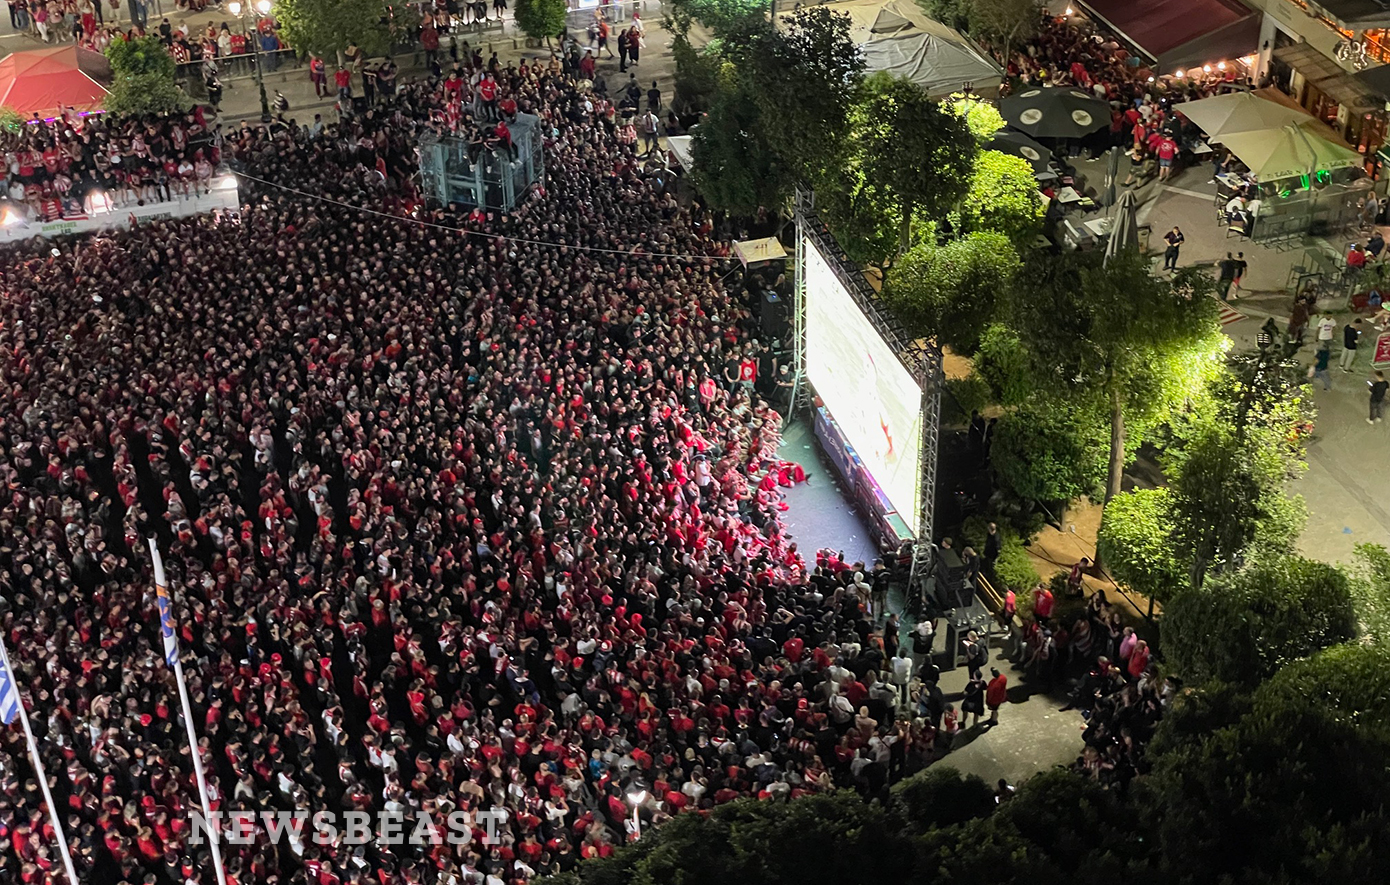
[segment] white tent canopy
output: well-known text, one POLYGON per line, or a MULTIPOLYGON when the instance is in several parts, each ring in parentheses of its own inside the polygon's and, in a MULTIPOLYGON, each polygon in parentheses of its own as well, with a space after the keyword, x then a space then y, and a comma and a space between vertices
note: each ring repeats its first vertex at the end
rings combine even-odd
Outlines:
POLYGON ((987 97, 994 97, 1002 80, 1002 69, 961 33, 929 18, 913 0, 868 0, 835 5, 835 11, 847 13, 851 16, 851 38, 862 47, 869 72, 887 71, 892 75, 907 78, 919 84, 934 98, 942 98, 967 88, 987 97))
POLYGON ((687 170, 693 169, 693 136, 672 136, 667 138, 668 149, 680 166, 687 170))

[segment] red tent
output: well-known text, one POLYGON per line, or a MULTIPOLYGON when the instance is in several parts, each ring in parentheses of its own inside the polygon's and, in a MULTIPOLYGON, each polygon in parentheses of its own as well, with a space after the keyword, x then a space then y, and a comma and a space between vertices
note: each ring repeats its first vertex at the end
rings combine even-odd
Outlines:
POLYGON ((106 90, 96 78, 110 76, 109 62, 101 54, 72 45, 58 47, 15 52, 0 61, 0 106, 11 108, 27 117, 36 113, 43 117, 55 117, 62 108, 71 107, 79 111, 100 110, 106 90))

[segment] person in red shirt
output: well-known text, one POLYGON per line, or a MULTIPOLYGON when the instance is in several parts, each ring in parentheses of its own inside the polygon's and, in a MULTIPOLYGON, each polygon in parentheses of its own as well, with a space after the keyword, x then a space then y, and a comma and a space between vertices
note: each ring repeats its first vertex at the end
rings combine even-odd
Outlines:
POLYGON ((991 668, 991 679, 987 685, 985 693, 985 701, 990 713, 989 724, 997 724, 999 709, 1007 700, 1007 677, 996 668, 991 668))
POLYGON ((326 78, 326 67, 322 58, 315 56, 311 56, 309 67, 310 78, 315 88, 316 96, 321 98, 327 93, 326 78))
POLYGON ((352 97, 351 84, 351 72, 342 67, 338 67, 335 71, 334 79, 338 89, 339 99, 340 102, 350 102, 352 97))
POLYGON ((1051 617, 1054 603, 1054 597, 1051 591, 1044 585, 1040 585, 1033 590, 1033 609, 1034 615, 1040 622, 1044 622, 1051 617))
POLYGON ((1176 142, 1170 137, 1164 136, 1158 144, 1155 152, 1159 161, 1159 181, 1167 180, 1171 175, 1178 150, 1176 142))
POLYGON ((479 83, 477 89, 479 97, 489 120, 495 118, 497 111, 497 101, 498 87, 491 73, 487 73, 479 83))
POLYGON ((1150 653, 1146 641, 1138 639, 1127 663, 1127 671, 1131 678, 1139 678, 1146 671, 1150 658, 1150 653))

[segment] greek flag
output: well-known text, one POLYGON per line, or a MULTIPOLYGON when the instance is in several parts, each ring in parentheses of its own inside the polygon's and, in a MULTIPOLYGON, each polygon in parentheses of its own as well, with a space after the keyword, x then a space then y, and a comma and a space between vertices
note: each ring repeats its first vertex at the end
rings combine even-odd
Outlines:
POLYGON ((19 715, 21 702, 18 690, 5 659, 0 659, 0 722, 6 725, 12 724, 19 715))
POLYGON ((159 615, 166 663, 173 668, 178 658, 178 646, 175 630, 172 603, 165 577, 162 559, 153 540, 151 538, 148 543, 153 557, 158 611, 159 615))

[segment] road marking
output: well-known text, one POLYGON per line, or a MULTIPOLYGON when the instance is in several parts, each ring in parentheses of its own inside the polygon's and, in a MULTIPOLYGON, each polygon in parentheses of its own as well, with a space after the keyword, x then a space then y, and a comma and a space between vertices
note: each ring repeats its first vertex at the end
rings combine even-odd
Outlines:
POLYGON ((1215 193, 1204 193, 1191 190, 1170 185, 1165 185, 1163 189, 1164 191, 1208 201, 1215 201, 1215 193))
POLYGON ((1247 318, 1247 315, 1240 312, 1226 303, 1222 303, 1220 311, 1220 325, 1224 327, 1247 318))

